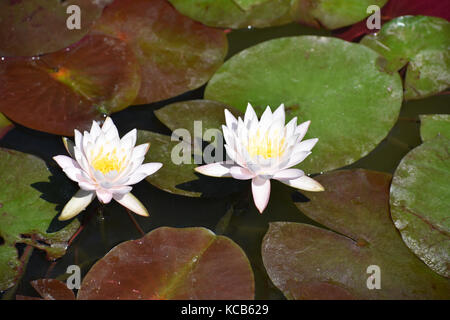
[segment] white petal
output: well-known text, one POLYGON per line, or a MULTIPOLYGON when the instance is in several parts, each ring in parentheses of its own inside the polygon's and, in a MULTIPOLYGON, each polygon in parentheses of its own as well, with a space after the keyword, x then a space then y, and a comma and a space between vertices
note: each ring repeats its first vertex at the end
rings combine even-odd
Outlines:
POLYGON ((252 179, 255 175, 255 174, 246 168, 245 168, 238 166, 234 166, 230 168, 230 172, 231 176, 235 179, 242 180, 247 180, 252 179))
POLYGON ((149 149, 150 145, 149 143, 144 143, 146 144, 137 145, 139 146, 134 147, 132 155, 133 159, 134 158, 145 156, 149 149))
POLYGON ((96 194, 100 201, 105 204, 109 203, 111 200, 113 195, 111 191, 102 188, 98 188, 97 190, 96 188, 96 194))
POLYGON ((81 180, 82 175, 82 170, 78 168, 72 167, 67 167, 63 169, 64 173, 73 181, 78 182, 81 180))
POLYGON ((130 149, 134 147, 137 139, 137 130, 135 129, 133 129, 124 136, 122 138, 120 141, 121 145, 122 148, 126 149, 130 149))
POLYGON ((252 190, 254 201, 254 202, 260 213, 262 213, 267 206, 270 196, 270 180, 263 179, 258 177, 254 177, 252 181, 252 190))
POLYGON ((90 132, 90 134, 94 139, 100 135, 100 133, 102 130, 96 121, 93 121, 90 132))
POLYGON ((307 191, 311 191, 316 192, 324 191, 324 188, 320 183, 313 179, 305 175, 295 179, 289 180, 285 180, 279 179, 279 181, 288 185, 295 188, 300 189, 307 191))
POLYGON ((297 153, 293 153, 290 157, 288 164, 284 167, 287 168, 288 168, 296 165, 302 162, 307 156, 311 154, 311 152, 309 151, 301 151, 297 153))
POLYGON ((204 175, 216 177, 229 177, 231 176, 230 171, 229 173, 231 165, 226 164, 223 162, 216 162, 218 163, 213 163, 201 166, 196 167, 195 170, 196 171, 204 175))
POLYGON ((271 125, 273 117, 272 114, 272 112, 269 106, 267 106, 261 117, 260 121, 259 122, 259 127, 263 132, 271 125))
POLYGON ((95 192, 91 192, 83 190, 79 190, 65 206, 61 214, 58 219, 62 221, 70 219, 77 215, 87 207, 92 201, 95 197, 95 192))
POLYGON ((109 117, 107 117, 104 122, 101 129, 103 132, 104 133, 105 133, 115 126, 111 118, 109 117))
POLYGON ((79 166, 77 162, 73 159, 67 156, 61 155, 59 155, 52 158, 58 163, 58 164, 61 168, 74 167, 79 168, 79 166))
POLYGON ((256 113, 253 108, 251 104, 249 103, 248 103, 246 111, 244 117, 244 123, 247 128, 249 128, 248 124, 249 125, 252 122, 258 119, 256 113))
POLYGON ((302 140, 306 133, 308 129, 311 122, 312 121, 307 121, 305 122, 304 122, 298 126, 297 127, 295 131, 295 134, 299 136, 299 141, 302 140))
POLYGON ((315 138, 311 139, 305 140, 296 145, 293 152, 296 153, 302 151, 311 151, 311 149, 315 146, 319 139, 318 138, 315 138))
POLYGON ((289 121, 287 125, 286 123, 285 129, 286 127, 286 137, 289 138, 294 134, 295 130, 297 127, 297 117, 295 117, 289 121))
POLYGON ((118 187, 113 187, 108 190, 113 194, 113 198, 120 197, 128 193, 132 190, 132 187, 128 186, 116 186, 118 187))
POLYGON ((154 173, 159 170, 162 166, 162 163, 158 163, 157 162, 153 163, 147 163, 142 165, 133 173, 131 175, 126 183, 128 185, 136 184, 148 176, 154 173))
POLYGON ((300 177, 304 175, 304 173, 302 170, 298 169, 286 169, 276 173, 273 175, 273 179, 281 180, 282 179, 295 179, 300 177))
POLYGON ((97 187, 93 184, 85 181, 80 181, 82 182, 78 182, 79 187, 84 190, 87 191, 95 191, 97 187))
POLYGON ((119 139, 119 134, 117 128, 110 117, 108 117, 105 121, 102 127, 102 131, 104 134, 107 140, 110 141, 115 139, 119 139))
POLYGON ((120 197, 114 197, 115 200, 119 203, 133 212, 139 215, 144 216, 149 216, 149 214, 147 210, 143 204, 135 197, 130 193, 126 193, 128 194, 123 195, 120 197))
POLYGON ((74 143, 69 139, 65 137, 62 137, 63 143, 66 149, 66 150, 73 159, 74 157, 74 143))
POLYGON ((79 131, 75 129, 74 131, 75 135, 75 144, 76 146, 81 147, 82 145, 83 136, 80 131, 79 131))
POLYGON ((284 104, 282 104, 274 111, 272 120, 273 122, 277 121, 276 122, 280 121, 284 127, 285 123, 285 113, 284 104))
POLYGON ((232 115, 230 111, 227 110, 229 109, 225 109, 224 111, 225 115, 225 119, 227 127, 232 130, 235 130, 237 126, 237 122, 236 118, 232 115))

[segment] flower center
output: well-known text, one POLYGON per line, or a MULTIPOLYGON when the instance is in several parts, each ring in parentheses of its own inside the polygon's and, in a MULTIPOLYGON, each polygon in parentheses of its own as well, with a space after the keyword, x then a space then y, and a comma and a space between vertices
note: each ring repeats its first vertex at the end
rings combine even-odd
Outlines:
POLYGON ((120 159, 117 155, 117 151, 115 147, 112 151, 107 153, 103 153, 103 147, 96 157, 92 160, 91 164, 94 169, 106 174, 112 171, 120 172, 123 168, 123 163, 124 158, 120 159))
POLYGON ((252 157, 261 156, 265 159, 272 158, 278 158, 282 156, 285 150, 284 146, 285 138, 286 137, 282 136, 277 132, 270 137, 268 131, 265 135, 261 136, 259 130, 258 130, 255 136, 250 137, 247 147, 248 154, 252 157))

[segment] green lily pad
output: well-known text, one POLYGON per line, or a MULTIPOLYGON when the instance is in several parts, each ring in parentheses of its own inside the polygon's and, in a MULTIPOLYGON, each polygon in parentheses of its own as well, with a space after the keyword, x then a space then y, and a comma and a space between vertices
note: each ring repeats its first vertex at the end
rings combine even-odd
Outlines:
POLYGON ((316 27, 324 26, 328 29, 336 29, 351 25, 365 18, 371 14, 367 12, 367 8, 372 5, 378 5, 380 8, 386 4, 387 0, 313 0, 294 0, 293 5, 294 15, 299 22, 316 27))
POLYGON ((437 137, 426 141, 408 153, 401 161, 395 172, 390 193, 391 214, 396 226, 399 230, 406 245, 433 270, 446 277, 450 277, 450 149, 450 139, 443 137, 437 137))
POLYGON ((34 56, 56 51, 67 47, 83 38, 89 31, 92 24, 101 14, 104 7, 108 2, 108 0, 101 1, 93 0, 69 0, 65 1, 57 0, 30 0, 22 1, 12 0, 12 1, 0 1, 0 56, 34 56), (72 22, 71 16, 73 12, 67 13, 67 9, 72 5, 76 5, 80 10, 80 28, 70 29, 67 26, 67 22, 72 22))
POLYGON ((255 5, 247 6, 247 11, 240 7, 235 0, 168 0, 178 11, 187 16, 206 25, 214 27, 231 28, 237 29, 247 27, 265 27, 286 24, 292 21, 291 12, 291 0, 241 1, 241 4, 248 3, 246 4, 255 3, 255 5))
POLYGON ((84 278, 77 298, 82 300, 89 299, 129 299, 182 300, 193 299, 197 300, 216 299, 254 299, 254 278, 250 264, 243 250, 229 238, 222 236, 217 236, 209 230, 204 228, 186 228, 182 229, 163 227, 149 233, 141 239, 124 242, 115 247, 104 257, 95 264, 84 278))
POLYGON ((223 62, 228 50, 228 43, 225 33, 221 30, 207 27, 184 16, 178 12, 165 0, 116 0, 105 9, 103 14, 94 27, 94 32, 100 32, 123 40, 129 44, 138 60, 142 79, 139 93, 133 104, 143 104, 167 99, 197 88, 207 82, 212 75, 223 62))
POLYGON ((0 237, 1 241, 0 248, 0 291, 5 290, 13 286, 23 267, 18 258, 18 253, 15 245, 21 243, 26 244, 45 251, 49 259, 56 259, 65 254, 68 241, 78 228, 80 223, 76 220, 59 231, 52 233, 47 232, 52 221, 58 213, 55 204, 44 199, 57 197, 63 198, 65 189, 50 182, 50 173, 44 161, 31 155, 6 149, 0 148, 0 174, 2 181, 0 185, 0 237))
POLYGON ((222 127, 225 123, 225 119, 224 110, 227 109, 236 116, 242 116, 242 113, 222 103, 208 100, 191 100, 171 104, 155 111, 156 117, 170 129, 173 131, 182 128, 188 130, 191 137, 197 138, 198 145, 201 145, 202 141, 209 141, 214 140, 213 143, 216 141, 210 137, 204 135, 207 130, 212 129, 218 129, 222 135, 222 127), (197 121, 197 126, 195 126, 195 121, 197 121))
MULTIPOLYGON (((196 175, 194 170, 197 165, 192 163, 188 164, 175 164, 172 160, 171 156, 173 148, 181 142, 177 141, 172 141, 170 136, 143 130, 139 130, 138 133, 137 144, 150 143, 150 148, 145 158, 145 162, 158 162, 163 163, 162 168, 153 174, 147 177, 146 180, 158 188, 171 193, 194 197, 201 197, 201 192, 197 191, 192 191, 191 184, 199 180, 199 177, 196 175)), ((188 156, 191 160, 191 155, 188 156)))
POLYGON ((0 61, 0 97, 1 103, 0 110, 12 120, 30 128, 60 135, 73 136, 75 127, 81 130, 89 128, 93 120, 101 120, 104 114, 121 110, 130 105, 138 93, 140 80, 134 55, 123 41, 107 36, 93 35, 86 37, 76 45, 70 48, 36 58, 10 58, 0 61))
POLYGON ((0 139, 3 138, 3 137, 9 130, 13 128, 13 125, 4 115, 0 113, 0 139))
POLYGON ((352 163, 369 153, 384 139, 397 120, 402 100, 402 85, 399 75, 386 73, 380 68, 383 58, 373 51, 364 46, 329 37, 302 36, 274 39, 249 48, 232 57, 220 68, 207 85, 205 92, 205 99, 219 101, 244 111, 249 101, 254 107, 259 116, 268 104, 274 109, 284 102, 286 108, 287 120, 297 116, 299 122, 312 120, 306 138, 320 138, 312 153, 299 167, 310 173, 332 170, 352 163))
POLYGON ((427 97, 448 89, 450 85, 450 23, 444 19, 435 17, 421 16, 403 16, 392 20, 384 25, 378 33, 365 36, 360 43, 367 46, 383 55, 388 61, 385 68, 390 71, 396 71, 406 66, 406 74, 404 88, 405 92, 404 96, 407 100, 427 97))
POLYGON ((161 190, 175 194, 192 197, 221 197, 240 190, 241 185, 232 179, 219 179, 212 177, 208 177, 195 172, 195 168, 202 163, 202 159, 197 159, 199 163, 195 163, 194 149, 191 143, 174 135, 173 140, 171 136, 143 130, 138 130, 137 144, 150 143, 150 147, 149 151, 146 155, 145 162, 159 162, 163 164, 161 169, 146 178, 149 183, 161 190), (186 154, 186 158, 173 161, 172 154, 181 157, 186 154), (185 159, 187 163, 182 163, 185 159))
POLYGON ((248 10, 254 6, 259 5, 262 3, 267 2, 272 0, 233 0, 240 8, 244 10, 248 10))
POLYGON ((420 132, 422 140, 423 141, 429 140, 437 136, 442 136, 450 139, 450 114, 435 114, 433 115, 420 115, 420 120, 421 124, 420 128, 420 132))
POLYGON ((262 253, 263 261, 269 276, 275 285, 290 299, 450 299, 450 282, 432 271, 415 256, 404 244, 389 215, 389 188, 392 176, 382 173, 358 169, 328 173, 315 178, 324 186, 326 191, 320 193, 304 192, 310 201, 296 203, 297 207, 306 215, 331 230, 305 224, 286 222, 272 222, 262 244, 262 253), (378 266, 380 271, 380 289, 368 289, 374 283, 368 278, 374 274, 369 266, 378 266))

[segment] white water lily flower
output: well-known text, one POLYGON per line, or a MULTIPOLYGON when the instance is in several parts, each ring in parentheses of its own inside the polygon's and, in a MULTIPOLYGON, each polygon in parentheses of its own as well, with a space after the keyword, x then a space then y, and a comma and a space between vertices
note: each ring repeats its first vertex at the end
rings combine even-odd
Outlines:
POLYGON ((143 164, 144 158, 149 148, 149 143, 136 146, 137 132, 135 128, 120 139, 118 131, 112 120, 108 117, 101 128, 94 120, 90 132, 85 131, 83 135, 75 129, 75 144, 63 137, 64 144, 71 157, 60 155, 53 158, 59 165, 70 179, 78 183, 80 189, 66 205, 58 220, 66 220, 75 216, 85 209, 97 196, 101 203, 108 203, 113 199, 137 214, 148 217, 148 212, 141 202, 130 193, 132 186, 163 167, 161 163, 149 163, 143 164))
POLYGON ((222 125, 226 151, 233 164, 226 162, 213 163, 197 167, 196 171, 205 175, 219 177, 231 177, 241 180, 252 180, 252 191, 255 204, 261 214, 268 204, 270 193, 270 179, 275 179, 295 188, 310 191, 323 191, 324 189, 321 184, 304 174, 303 170, 290 168, 300 163, 307 157, 318 140, 317 138, 301 141, 307 132, 310 122, 309 120, 297 126, 297 117, 293 118, 289 123, 285 125, 285 112, 283 103, 273 114, 269 106, 264 112, 259 121, 253 108, 249 102, 243 121, 240 117, 236 119, 229 111, 225 109, 226 127, 222 125))

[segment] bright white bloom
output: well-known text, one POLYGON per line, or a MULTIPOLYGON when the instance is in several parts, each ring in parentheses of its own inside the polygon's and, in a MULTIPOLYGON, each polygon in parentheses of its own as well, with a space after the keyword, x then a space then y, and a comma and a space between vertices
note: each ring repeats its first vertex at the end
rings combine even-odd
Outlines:
POLYGON ((90 132, 85 131, 83 136, 79 131, 75 129, 75 144, 66 138, 63 139, 66 148, 71 157, 60 155, 53 158, 60 166, 70 179, 78 183, 80 189, 66 205, 58 220, 66 220, 75 216, 87 207, 97 195, 101 203, 108 203, 113 199, 137 214, 148 217, 148 212, 141 202, 130 193, 132 186, 163 167, 161 163, 149 163, 143 164, 144 158, 149 148, 149 143, 136 146, 137 132, 135 128, 120 139, 117 129, 112 120, 108 117, 101 128, 94 120, 90 132))
POLYGON ((289 123, 285 125, 285 112, 283 103, 273 114, 268 106, 259 121, 252 105, 248 104, 244 119, 234 117, 229 111, 225 109, 226 126, 222 126, 225 140, 225 146, 227 154, 234 163, 220 162, 197 167, 196 171, 205 175, 219 177, 231 177, 242 180, 252 179, 252 191, 255 205, 262 214, 268 203, 270 194, 270 179, 275 179, 295 188, 311 191, 323 191, 324 189, 319 183, 306 175, 299 169, 289 169, 301 162, 307 157, 318 140, 317 138, 301 141, 307 132, 310 121, 305 122, 297 126, 297 117, 293 118, 289 123))

